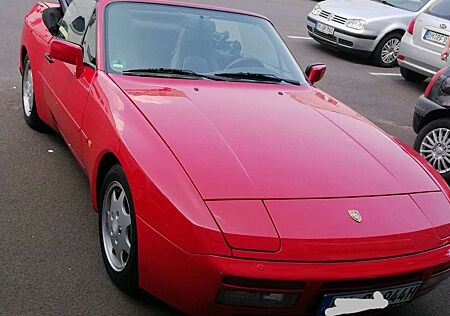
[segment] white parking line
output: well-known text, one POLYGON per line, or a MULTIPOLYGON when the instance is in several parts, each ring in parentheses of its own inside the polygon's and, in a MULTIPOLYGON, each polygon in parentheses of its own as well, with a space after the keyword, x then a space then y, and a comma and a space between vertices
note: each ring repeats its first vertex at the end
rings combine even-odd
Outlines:
POLYGON ((287 37, 292 39, 307 40, 312 40, 314 39, 308 36, 287 36, 287 37))
POLYGON ((370 75, 377 76, 401 76, 401 74, 397 73, 371 73, 373 72, 369 73, 370 75))

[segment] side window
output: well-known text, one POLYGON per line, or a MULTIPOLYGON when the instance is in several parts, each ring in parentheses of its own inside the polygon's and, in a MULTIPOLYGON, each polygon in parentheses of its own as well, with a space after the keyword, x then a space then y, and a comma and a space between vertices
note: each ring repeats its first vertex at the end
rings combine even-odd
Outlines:
POLYGON ((82 44, 84 56, 84 62, 89 65, 93 67, 96 67, 96 57, 97 41, 96 43, 97 38, 96 34, 97 30, 96 25, 97 27, 96 18, 96 13, 94 13, 87 27, 86 33, 82 44))
POLYGON ((95 9, 96 4, 96 0, 73 0, 70 4, 65 13, 60 25, 59 32, 59 37, 68 41, 76 44, 81 45, 87 27, 91 17, 95 9))

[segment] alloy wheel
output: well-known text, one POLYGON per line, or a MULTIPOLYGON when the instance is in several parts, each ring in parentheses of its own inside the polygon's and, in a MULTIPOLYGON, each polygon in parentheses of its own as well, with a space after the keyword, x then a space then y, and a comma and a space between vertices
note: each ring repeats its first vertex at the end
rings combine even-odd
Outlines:
POLYGON ((22 87, 22 92, 23 102, 24 112, 27 117, 30 117, 32 113, 33 107, 34 98, 34 94, 33 79, 31 67, 29 62, 28 60, 26 64, 25 64, 22 87))
POLYGON ((102 223, 103 245, 109 264, 115 271, 120 272, 126 267, 130 256, 131 244, 132 223, 130 213, 130 209, 128 199, 125 190, 119 182, 113 181, 115 182, 110 183, 106 191, 103 202, 102 217, 102 223))
POLYGON ((394 62, 397 58, 399 53, 400 45, 400 40, 397 38, 392 38, 386 42, 381 51, 381 60, 386 64, 390 64, 394 62))
POLYGON ((433 130, 426 135, 421 144, 420 149, 420 154, 437 170, 442 174, 444 174, 450 171, 450 129, 444 128, 439 128, 433 130))

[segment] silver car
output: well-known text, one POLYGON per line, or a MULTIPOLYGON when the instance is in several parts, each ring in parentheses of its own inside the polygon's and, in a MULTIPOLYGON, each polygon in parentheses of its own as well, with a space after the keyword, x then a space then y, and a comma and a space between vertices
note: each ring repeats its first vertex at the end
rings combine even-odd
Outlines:
POLYGON ((441 60, 441 52, 450 34, 450 0, 437 0, 423 13, 419 15, 416 19, 412 21, 407 33, 403 37, 400 48, 400 54, 398 58, 399 64, 401 68, 401 73, 406 80, 416 82, 420 82, 436 74, 442 68, 448 64, 441 60))
POLYGON ((341 50, 357 54, 367 58, 371 58, 374 64, 385 67, 391 67, 396 65, 400 42, 411 20, 419 13, 425 11, 434 0, 328 0, 316 5, 307 18, 307 26, 309 35, 321 43, 341 50))

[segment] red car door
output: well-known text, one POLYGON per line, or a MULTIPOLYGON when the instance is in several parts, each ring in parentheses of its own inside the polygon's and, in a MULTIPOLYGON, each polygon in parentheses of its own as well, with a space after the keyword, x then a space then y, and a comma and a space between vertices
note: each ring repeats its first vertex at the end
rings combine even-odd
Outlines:
POLYGON ((48 87, 46 79, 51 67, 44 59, 44 54, 48 51, 50 43, 52 39, 52 35, 44 23, 42 17, 45 10, 49 9, 47 6, 36 4, 34 11, 26 17, 22 36, 24 43, 28 43, 26 49, 22 49, 21 55, 22 65, 22 72, 23 70, 25 56, 28 56, 33 74, 35 101, 38 106, 39 116, 46 121, 49 121, 49 114, 46 106, 46 98, 48 87))
POLYGON ((84 52, 84 63, 85 65, 83 73, 77 79, 76 72, 76 66, 59 61, 50 59, 47 60, 51 65, 47 80, 50 90, 50 94, 48 102, 49 107, 57 127, 71 150, 82 165, 84 166, 82 159, 81 148, 81 127, 83 119, 85 107, 89 92, 91 83, 95 74, 95 48, 89 47, 86 42, 92 42, 92 38, 96 38, 95 7, 95 0, 73 0, 67 9, 61 23, 60 32, 59 37, 73 43, 83 46, 84 52))

